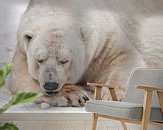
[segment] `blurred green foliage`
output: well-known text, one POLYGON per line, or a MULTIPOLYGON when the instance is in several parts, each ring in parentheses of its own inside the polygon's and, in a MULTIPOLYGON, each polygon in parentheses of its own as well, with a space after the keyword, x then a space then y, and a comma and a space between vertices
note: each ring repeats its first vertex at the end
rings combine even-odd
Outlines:
MULTIPOLYGON (((20 93, 19 93, 11 98, 11 100, 0 108, 0 114, 1 114, 11 107, 15 105, 23 104, 31 102, 35 100, 40 96, 42 95, 40 93, 28 92, 22 92, 20 93)), ((8 65, 2 69, 0 69, 0 88, 2 88, 5 84, 5 79, 10 72, 12 71, 13 65, 10 64, 8 65)), ((2 126, 0 126, 0 130, 19 130, 19 129, 15 124, 11 123, 6 123, 2 126)))

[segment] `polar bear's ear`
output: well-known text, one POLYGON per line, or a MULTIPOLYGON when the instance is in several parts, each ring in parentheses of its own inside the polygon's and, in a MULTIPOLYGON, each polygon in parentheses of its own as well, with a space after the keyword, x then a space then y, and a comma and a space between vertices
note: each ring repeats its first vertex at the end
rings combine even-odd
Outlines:
POLYGON ((30 31, 24 33, 24 38, 27 43, 28 43, 32 40, 33 36, 32 32, 28 32, 30 31))
POLYGON ((32 32, 26 31, 27 32, 22 32, 24 33, 20 34, 21 38, 20 37, 21 41, 19 42, 20 44, 24 50, 25 51, 26 51, 29 45, 29 44, 32 40, 33 36, 32 32))
POLYGON ((86 40, 89 39, 89 38, 92 34, 94 30, 94 28, 92 27, 85 26, 81 26, 80 28, 80 32, 81 38, 82 40, 86 40))

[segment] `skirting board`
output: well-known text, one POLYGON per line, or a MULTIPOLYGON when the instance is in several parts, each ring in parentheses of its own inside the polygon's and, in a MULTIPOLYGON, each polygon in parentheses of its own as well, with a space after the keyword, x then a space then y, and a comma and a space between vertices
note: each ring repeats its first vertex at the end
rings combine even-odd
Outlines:
POLYGON ((90 113, 57 113, 53 112, 45 113, 34 112, 34 113, 29 112, 27 113, 5 113, 0 116, 0 121, 49 121, 64 120, 81 120, 79 121, 86 120, 91 120, 92 118, 91 119, 92 114, 90 113))
POLYGON ((31 105, 27 104, 29 105, 17 106, 12 108, 7 111, 0 116, 0 121, 42 121, 65 120, 91 120, 92 118, 92 114, 88 112, 86 112, 84 107, 54 107, 47 109, 44 110, 38 107, 31 105))

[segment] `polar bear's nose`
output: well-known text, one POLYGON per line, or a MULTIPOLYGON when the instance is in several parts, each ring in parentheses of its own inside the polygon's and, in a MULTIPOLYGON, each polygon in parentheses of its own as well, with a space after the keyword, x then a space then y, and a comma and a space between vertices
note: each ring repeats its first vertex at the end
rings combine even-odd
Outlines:
POLYGON ((59 85, 58 83, 54 82, 44 82, 46 83, 42 86, 44 87, 46 91, 53 91, 57 89, 59 85))

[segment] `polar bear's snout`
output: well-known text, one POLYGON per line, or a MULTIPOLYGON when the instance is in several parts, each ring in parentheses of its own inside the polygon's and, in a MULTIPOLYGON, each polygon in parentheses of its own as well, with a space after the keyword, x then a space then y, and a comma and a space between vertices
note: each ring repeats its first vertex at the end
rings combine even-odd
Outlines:
POLYGON ((49 66, 46 68, 45 69, 42 76, 43 76, 43 80, 44 79, 42 84, 42 88, 43 88, 45 93, 50 96, 55 94, 55 93, 60 91, 62 88, 62 86, 59 81, 58 78, 56 69, 53 67, 49 67, 49 66))
POLYGON ((45 84, 44 82, 43 86, 46 91, 54 91, 58 89, 59 85, 59 84, 56 80, 56 75, 55 77, 56 73, 54 70, 55 69, 50 69, 49 71, 49 69, 45 71, 45 84))
POLYGON ((55 94, 55 90, 57 90, 59 85, 58 83, 54 82, 45 82, 45 84, 43 86, 46 91, 46 94, 51 95, 55 94))
POLYGON ((46 91, 53 91, 57 89, 59 85, 59 84, 55 82, 45 82, 44 87, 46 91))

